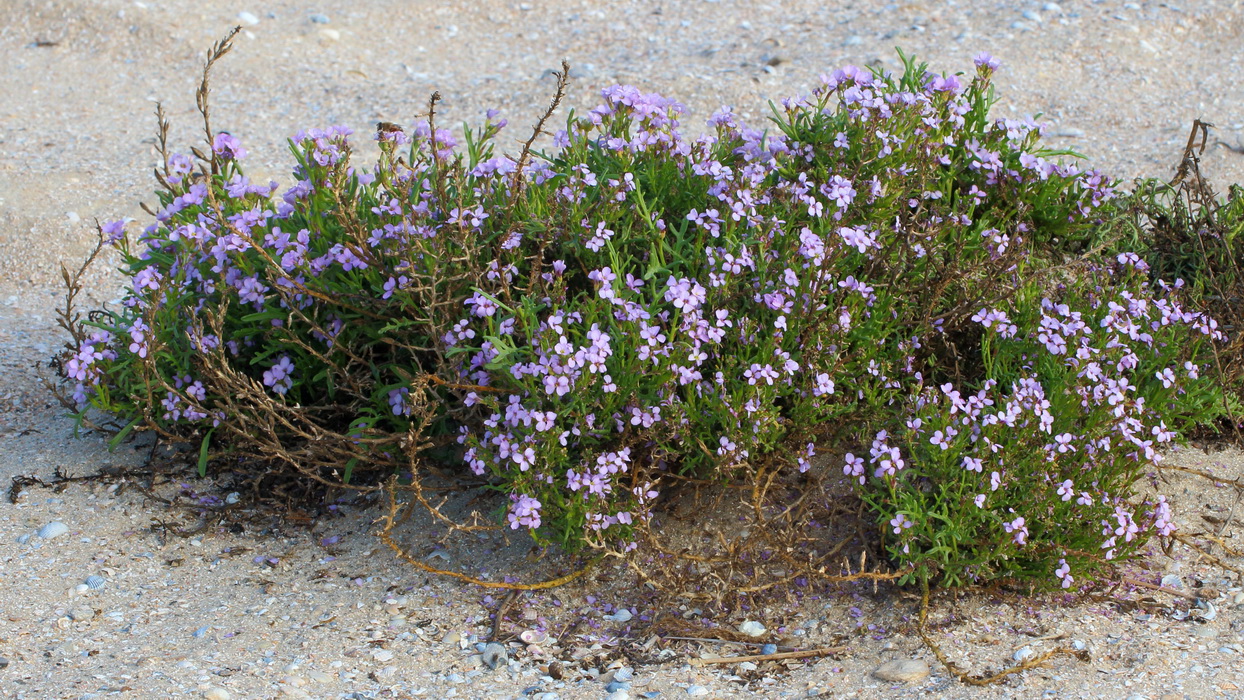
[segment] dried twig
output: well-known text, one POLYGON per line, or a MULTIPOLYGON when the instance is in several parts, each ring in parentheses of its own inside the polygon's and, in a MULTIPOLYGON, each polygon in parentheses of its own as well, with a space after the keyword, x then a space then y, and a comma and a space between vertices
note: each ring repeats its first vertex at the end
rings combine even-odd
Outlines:
POLYGON ((693 666, 700 666, 776 660, 820 657, 845 653, 849 648, 845 646, 838 646, 815 649, 767 654, 715 658, 701 659, 691 659, 687 662, 693 666))

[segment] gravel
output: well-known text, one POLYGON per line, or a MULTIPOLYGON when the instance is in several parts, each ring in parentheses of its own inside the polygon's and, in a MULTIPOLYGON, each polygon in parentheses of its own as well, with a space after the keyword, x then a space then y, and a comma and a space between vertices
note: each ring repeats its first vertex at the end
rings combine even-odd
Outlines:
MULTIPOLYGON (((1054 147, 1074 148, 1117 177, 1172 176, 1194 117, 1217 125, 1201 163, 1216 185, 1244 180, 1244 157, 1219 144, 1244 143, 1244 9, 1230 0, 1197 3, 1031 2, 931 4, 805 0, 639 3, 328 2, 255 6, 212 0, 194 4, 125 0, 12 0, 0 28, 0 153, 0 485, 19 475, 83 474, 144 466, 150 449, 142 440, 109 453, 100 435, 76 432, 38 380, 50 353, 62 343, 53 311, 61 301, 60 264, 86 255, 95 219, 146 218, 137 202, 150 201, 154 101, 162 101, 173 121, 173 148, 185 149, 199 133, 193 95, 204 50, 236 23, 245 28, 213 79, 213 122, 247 145, 251 178, 289 179, 285 140, 298 129, 344 122, 363 134, 378 120, 411 124, 434 89, 442 92, 445 124, 477 119, 499 107, 519 140, 550 97, 546 72, 568 57, 573 78, 566 108, 590 109, 601 87, 625 81, 687 102, 693 130, 722 103, 759 126, 767 101, 808 90, 822 73, 847 63, 897 68, 896 45, 945 70, 969 70, 974 53, 986 49, 1000 58, 998 116, 1044 115, 1054 147)), ((656 612, 673 612, 710 630, 756 620, 784 648, 848 645, 850 653, 807 662, 693 666, 694 659, 755 653, 756 648, 669 641, 648 647, 646 660, 612 697, 765 696, 1008 698, 1015 697, 1239 697, 1243 690, 1244 592, 1239 579, 1178 548, 1173 560, 1156 551, 1132 565, 1130 576, 1156 584, 1170 574, 1217 608, 1212 622, 1186 598, 1145 589, 1115 591, 1125 604, 992 592, 935 600, 935 637, 953 661, 976 674, 1001 670, 1021 648, 1041 654, 1064 642, 1088 652, 1088 661, 1066 655, 986 689, 955 684, 913 634, 914 602, 889 588, 810 591, 733 616, 669 599, 660 604, 621 567, 603 565, 594 580, 524 597, 503 628, 549 631, 540 656, 503 636, 505 658, 489 673, 474 644, 489 641, 497 596, 423 574, 398 561, 370 535, 377 504, 354 500, 308 527, 281 522, 251 502, 250 488, 177 473, 162 477, 151 495, 240 493, 230 506, 254 517, 208 528, 191 541, 152 524, 182 517, 146 496, 148 481, 82 482, 57 493, 35 486, 0 506, 0 566, 6 591, 0 625, 0 684, 12 697, 95 697, 128 689, 135 697, 529 697, 602 698, 626 628, 639 637, 656 612), (873 676, 895 661, 923 665, 924 677, 895 681, 873 676), (18 539, 57 519, 72 526, 71 536, 18 539), (88 574, 108 582, 96 591, 83 582, 88 574)), ((574 564, 554 553, 532 563, 528 544, 502 538, 442 542, 432 523, 415 518, 398 534, 416 556, 474 575, 536 579, 574 564)), ((1206 507, 1225 517, 1235 494, 1182 475, 1167 485, 1187 531, 1199 531, 1206 507)), ((1208 456, 1191 450, 1172 458, 1185 466, 1217 469, 1226 480, 1244 475, 1244 455, 1232 450, 1208 456)), ((83 303, 90 308, 117 298, 120 281, 106 262, 87 276, 83 303)), ((374 152, 365 137, 357 139, 362 158, 374 152)), ((1222 537, 1239 537, 1232 521, 1222 537)))

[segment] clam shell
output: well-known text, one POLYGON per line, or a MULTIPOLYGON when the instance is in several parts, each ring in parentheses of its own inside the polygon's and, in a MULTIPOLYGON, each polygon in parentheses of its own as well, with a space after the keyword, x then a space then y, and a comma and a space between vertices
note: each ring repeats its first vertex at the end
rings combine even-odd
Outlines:
POLYGON ((96 575, 92 575, 85 578, 84 584, 93 590, 97 590, 101 589, 106 585, 106 581, 103 577, 96 575))
POLYGON ((26 534, 19 535, 16 539, 17 543, 21 545, 25 545, 32 538, 32 533, 24 533, 26 534))
POLYGON ((51 539, 63 534, 69 532, 68 526, 59 521, 52 521, 40 528, 36 533, 40 538, 47 539, 51 539))
POLYGON ((543 643, 548 639, 548 635, 545 632, 537 630, 525 630, 518 635, 524 643, 530 645, 543 643))

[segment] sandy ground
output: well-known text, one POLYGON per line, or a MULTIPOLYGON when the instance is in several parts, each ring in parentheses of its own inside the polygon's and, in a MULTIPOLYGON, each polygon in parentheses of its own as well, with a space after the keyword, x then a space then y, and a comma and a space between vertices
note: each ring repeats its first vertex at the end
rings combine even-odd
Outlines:
MULTIPOLYGON (((1002 59, 1000 116, 1045 116, 1054 144, 1079 149, 1094 165, 1123 178, 1171 175, 1194 117, 1217 125, 1212 139, 1236 147, 1244 138, 1244 8, 1236 2, 958 2, 422 2, 159 2, 6 0, 0 15, 0 375, 0 485, 20 474, 84 473, 142 463, 146 453, 128 446, 110 454, 96 435, 77 438, 37 381, 35 366, 62 342, 54 325, 61 261, 80 259, 91 242, 93 218, 145 217, 137 205, 152 189, 154 102, 162 101, 174 122, 173 144, 184 149, 198 136, 193 94, 204 49, 239 22, 246 30, 214 78, 215 125, 240 137, 250 151, 251 173, 281 178, 288 166, 283 142, 299 128, 345 123, 364 133, 377 120, 412 123, 434 89, 443 93, 445 119, 468 122, 496 107, 517 127, 533 122, 553 86, 545 72, 567 57, 575 70, 568 106, 591 107, 600 87, 622 81, 684 100, 696 123, 724 103, 758 124, 766 102, 809 88, 819 73, 849 63, 895 66, 898 45, 944 70, 966 70, 974 53, 986 49, 1002 59)), ((1179 619, 1190 599, 1163 593, 1117 592, 1142 607, 976 594, 939 600, 935 615, 950 655, 975 671, 998 670, 1022 647, 1044 651, 1058 634, 1086 645, 1091 661, 1063 658, 988 689, 955 684, 934 662, 932 675, 909 685, 884 683, 869 674, 888 659, 933 659, 911 631, 915 603, 899 594, 867 588, 826 591, 748 613, 800 647, 846 643, 847 654, 793 667, 721 665, 708 670, 687 663, 707 652, 735 655, 742 649, 668 642, 627 657, 627 630, 660 610, 619 571, 605 568, 579 584, 522 599, 511 616, 510 631, 584 623, 561 641, 570 661, 559 681, 527 650, 513 649, 514 663, 491 672, 474 668, 472 635, 486 639, 497 595, 425 576, 398 562, 369 533, 378 511, 366 502, 347 504, 309 528, 267 520, 243 497, 239 512, 260 514, 186 538, 168 535, 153 519, 190 524, 128 482, 71 485, 60 492, 34 487, 0 508, 0 658, 0 697, 100 697, 515 697, 606 697, 608 673, 633 668, 628 695, 807 697, 1243 697, 1241 581, 1184 552, 1146 557, 1133 574, 1155 583, 1165 574, 1216 606, 1214 620, 1179 619), (71 529, 52 541, 17 539, 54 519, 71 529), (635 606, 632 624, 603 619, 620 605, 635 606), (104 589, 75 593, 88 574, 104 577, 104 589)), ((453 546, 435 561, 498 579, 511 564, 532 573, 570 565, 558 559, 525 563, 522 545, 485 540, 453 546)), ((1189 477, 1168 484, 1190 532, 1232 515, 1234 492, 1189 477)), ((1212 144, 1203 166, 1218 185, 1244 181, 1244 156, 1212 144)), ((224 496, 231 486, 174 475, 156 495, 224 496)), ((1244 474, 1242 455, 1185 453, 1177 459, 1234 477, 1244 474)), ((89 278, 90 304, 117 297, 118 278, 102 267, 89 278)), ((402 535, 420 557, 434 551, 434 537, 416 521, 402 535)))

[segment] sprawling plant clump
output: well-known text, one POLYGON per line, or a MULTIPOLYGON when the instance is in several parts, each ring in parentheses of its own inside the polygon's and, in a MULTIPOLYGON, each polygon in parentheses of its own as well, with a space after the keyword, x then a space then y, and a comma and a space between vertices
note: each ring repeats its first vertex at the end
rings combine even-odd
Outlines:
POLYGON ((908 59, 901 76, 848 67, 825 76, 816 91, 776 105, 769 130, 748 128, 725 107, 709 119, 710 134, 692 137, 681 131, 682 104, 626 85, 606 88, 601 106, 569 120, 548 154, 497 155, 490 142, 507 124, 491 113, 482 129, 457 136, 428 119, 410 132, 382 123, 379 162, 367 170, 352 165, 349 128, 302 131, 290 142, 297 163, 291 187, 250 181, 238 139, 210 129, 212 153, 167 154, 156 220, 132 244, 118 221, 102 231, 121 252, 131 285, 122 307, 93 316, 64 365, 78 409, 97 408, 177 438, 213 439, 212 450, 282 460, 323 481, 355 481, 362 472, 420 471, 429 462, 460 465, 509 497, 500 521, 547 541, 627 549, 664 490, 687 478, 748 480, 777 469, 809 470, 817 453, 873 443, 868 453, 846 455, 846 470, 886 531, 891 555, 949 583, 1017 575, 1062 578, 1135 548, 1148 532, 1170 524, 1164 503, 1135 505, 1130 487, 1183 420, 1194 420, 1195 346, 1217 334, 1208 318, 1181 310, 1173 288, 1155 288, 1135 259, 1063 261, 1054 242, 1087 239, 1098 207, 1115 194, 1109 178, 1056 160, 1034 124, 990 119, 992 59, 982 54, 973 77, 935 75, 908 59))

